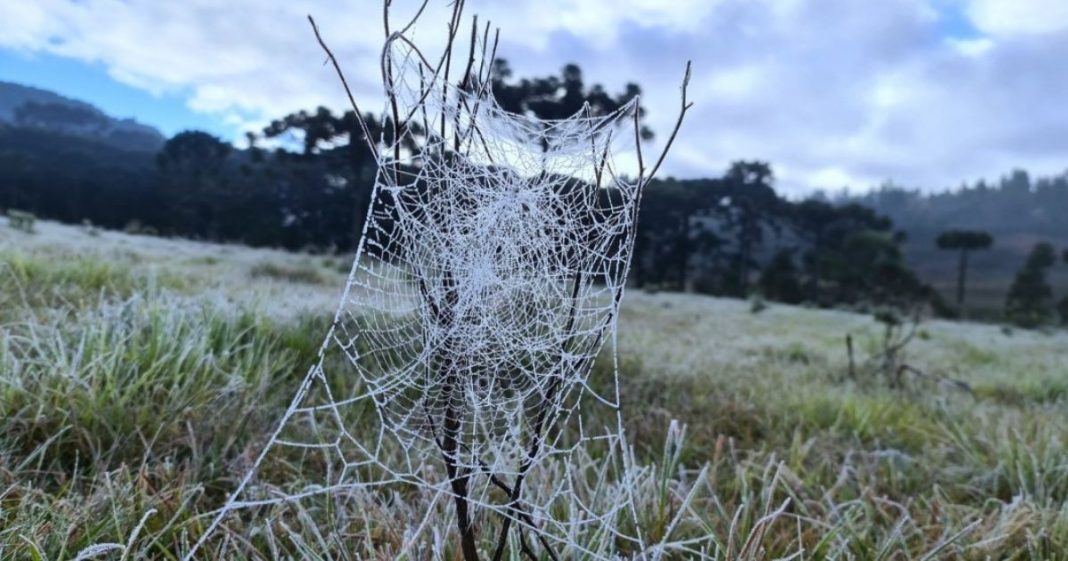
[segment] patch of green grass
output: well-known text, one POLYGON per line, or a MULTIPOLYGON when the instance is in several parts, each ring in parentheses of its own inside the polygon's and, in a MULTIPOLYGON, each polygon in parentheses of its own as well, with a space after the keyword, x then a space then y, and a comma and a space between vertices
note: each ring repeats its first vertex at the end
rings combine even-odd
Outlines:
POLYGON ((995 384, 983 384, 974 386, 974 390, 977 396, 984 399, 989 399, 1004 404, 1019 407, 1028 407, 1046 404, 1058 404, 1064 402, 1068 394, 1068 380, 1058 379, 1049 379, 1037 381, 1028 381, 1018 384, 999 383, 995 384))
MULTIPOLYGON (((908 361, 929 372, 947 372, 970 383, 975 397, 914 379, 898 389, 874 380, 844 381, 846 332, 857 338, 859 356, 880 335, 870 317, 778 305, 753 315, 745 302, 632 292, 621 316, 619 371, 622 416, 643 472, 629 484, 639 502, 638 520, 646 537, 712 537, 718 559, 986 560, 1068 559, 1068 413, 1063 365, 1068 364, 1068 336, 1025 332, 1003 337, 997 327, 932 322, 908 350, 908 361)), ((63 247, 0 249, 0 317, 0 559, 67 559, 94 543, 131 544, 127 560, 179 559, 254 460, 318 353, 332 313, 293 313, 285 297, 332 296, 343 259, 294 258, 237 270, 234 285, 199 293, 208 282, 193 265, 212 265, 212 275, 248 261, 241 248, 224 248, 226 261, 195 258, 170 262, 163 249, 110 247, 105 235, 90 252, 63 247), (257 279, 301 283, 301 291, 267 282, 270 298, 243 300, 257 279)), ((204 559, 395 559, 406 525, 430 511, 447 518, 451 506, 429 494, 399 486, 387 492, 352 495, 342 516, 334 496, 242 511, 229 519, 203 551, 204 559)), ((329 454, 283 447, 266 455, 251 492, 300 491, 335 477, 343 459, 329 454)), ((337 439, 344 431, 362 441, 373 441, 374 415, 357 407, 338 420, 327 414, 293 426, 293 438, 337 439)), ((306 401, 354 394, 360 381, 336 347, 324 359, 334 377, 309 389, 306 401)), ((578 458, 584 502, 603 506, 619 497, 605 477, 578 458)), ((608 401, 615 399, 611 357, 605 352, 592 370, 588 384, 608 401)), ((582 413, 586 431, 615 423, 616 410, 587 398, 582 413)), ((529 489, 545 498, 555 491, 560 465, 549 465, 530 476, 529 489)), ((444 532, 441 548, 446 559, 459 558, 453 533, 444 532)), ((616 546, 603 536, 589 541, 601 549, 616 546)), ((477 520, 485 528, 496 527, 491 514, 477 520)))
POLYGON ((235 429, 260 416, 250 408, 264 398, 271 383, 296 377, 298 354, 268 332, 263 321, 250 314, 227 315, 207 308, 165 299, 149 303, 135 299, 125 303, 68 315, 56 315, 41 323, 10 325, 0 348, 0 372, 4 372, 0 392, 0 417, 20 420, 7 428, 5 439, 9 446, 18 443, 17 453, 27 455, 35 451, 45 471, 71 474, 90 457, 110 464, 133 463, 158 446, 177 459, 193 453, 190 440, 232 422, 235 429))
POLYGON ((133 269, 136 259, 110 257, 98 255, 82 255, 64 251, 37 254, 10 250, 0 250, 0 280, 5 288, 0 294, 0 320, 11 317, 15 310, 22 308, 83 307, 92 305, 103 299, 125 299, 137 294, 159 290, 186 292, 195 284, 186 276, 170 269, 156 270, 133 269))
POLYGON ((205 255, 188 259, 189 264, 194 265, 200 265, 213 266, 222 263, 222 259, 216 256, 212 255, 205 255))
POLYGON ((252 267, 249 274, 254 278, 268 278, 286 282, 319 285, 324 285, 328 283, 328 279, 319 268, 307 263, 296 265, 290 265, 271 262, 263 262, 252 267))

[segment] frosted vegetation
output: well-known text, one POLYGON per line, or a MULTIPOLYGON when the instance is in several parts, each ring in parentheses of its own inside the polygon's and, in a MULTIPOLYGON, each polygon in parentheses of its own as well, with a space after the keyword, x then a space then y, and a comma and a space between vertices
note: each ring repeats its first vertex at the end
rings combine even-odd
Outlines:
MULTIPOLYGON (((309 16, 313 31, 343 84, 378 171, 352 270, 320 350, 270 434, 223 505, 183 557, 228 555, 226 535, 215 531, 238 520, 256 527, 293 516, 319 528, 366 526, 365 514, 381 497, 407 497, 420 506, 396 525, 403 538, 393 557, 449 560, 453 528, 464 560, 516 558, 658 559, 669 553, 703 557, 716 545, 710 536, 681 526, 702 485, 683 490, 679 509, 651 533, 642 522, 641 497, 659 481, 654 470, 636 465, 620 413, 616 332, 642 190, 661 165, 688 107, 689 65, 682 83, 679 122, 660 152, 644 162, 638 98, 604 112, 587 102, 570 117, 547 121, 503 110, 489 91, 497 39, 474 19, 467 48, 456 47, 464 2, 454 2, 446 46, 436 63, 413 42, 415 19, 393 33, 387 1, 384 7, 385 44, 381 58, 387 129, 377 140, 352 96, 340 67, 309 16), (597 389, 590 382, 595 360, 607 348, 608 369, 597 389), (452 57, 468 52, 462 73, 450 76, 452 57), (620 157, 636 161, 635 173, 626 172, 620 157), (269 467, 279 462, 290 467, 282 474, 269 467)), ((679 438, 674 434, 664 442, 673 448, 679 438)))
MULTIPOLYGON (((407 36, 415 21, 392 33, 387 1, 383 57, 387 131, 375 141, 354 99, 350 102, 379 169, 354 265, 332 256, 290 255, 55 226, 10 228, 0 239, 1 392, 0 555, 41 559, 465 559, 826 559, 1056 558, 1068 544, 1064 334, 1016 334, 990 326, 933 324, 909 330, 892 314, 865 315, 732 303, 690 296, 643 294, 621 308, 643 186, 658 170, 679 125, 656 157, 643 159, 638 99, 596 115, 588 104, 567 120, 538 121, 501 110, 487 92, 497 41, 473 21, 465 70, 455 84, 448 75, 464 3, 454 2, 446 49, 436 65, 407 36)), ((315 35, 344 83, 340 68, 315 28, 315 35)), ((687 110, 688 65, 678 123, 687 110)))
MULTIPOLYGON (((748 303, 685 295, 630 293, 620 321, 621 394, 627 431, 647 472, 638 489, 642 527, 654 540, 692 495, 676 531, 713 538, 710 554, 721 559, 776 558, 804 552, 805 559, 1066 559, 1068 548, 1068 397, 1068 335, 1025 331, 1004 332, 997 326, 928 322, 908 350, 910 363, 969 382, 975 396, 918 379, 898 390, 872 380, 846 381, 845 334, 853 333, 859 353, 877 348, 882 328, 868 315, 777 306, 753 315, 748 303), (673 418, 686 427, 684 440, 666 439, 673 418), (787 510, 769 518, 787 500, 787 510)), ((0 558, 65 560, 92 544, 117 544, 97 550, 100 559, 174 559, 188 551, 262 446, 314 357, 345 279, 343 259, 139 237, 38 222, 35 235, 0 227, 0 558)), ((364 496, 356 517, 342 527, 320 524, 331 516, 329 504, 308 503, 276 511, 277 517, 239 517, 220 527, 210 556, 238 559, 304 558, 317 559, 391 558, 407 539, 402 528, 432 507, 424 495, 413 493, 364 496)), ((264 469, 296 488, 306 484, 291 458, 277 457, 264 469)), ((440 537, 450 559, 459 554, 454 534, 440 537)), ((598 366, 590 384, 606 384, 608 371, 598 366)), ((601 479, 589 473, 591 495, 601 479)))

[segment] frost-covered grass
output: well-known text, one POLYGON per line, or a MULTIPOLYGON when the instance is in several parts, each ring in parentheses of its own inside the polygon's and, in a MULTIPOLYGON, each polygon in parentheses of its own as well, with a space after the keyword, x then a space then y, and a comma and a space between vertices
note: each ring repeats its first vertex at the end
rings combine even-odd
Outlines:
MULTIPOLYGON (((678 536, 713 535, 718 558, 877 559, 1068 559, 1068 334, 1002 330, 998 326, 929 322, 908 350, 908 361, 924 371, 968 382, 975 395, 917 380, 897 390, 873 379, 846 380, 845 334, 852 333, 860 356, 876 351, 880 328, 868 315, 776 306, 754 316, 746 302, 632 291, 627 296, 620 331, 622 391, 629 434, 648 468, 638 486, 644 535, 658 537, 681 508, 678 536), (672 418, 687 425, 686 438, 678 449, 664 446, 672 418), (789 498, 785 512, 766 518, 789 498)), ((38 222, 36 235, 0 228, 0 559, 68 559, 92 543, 115 543, 129 548, 101 552, 100 559, 176 559, 190 547, 259 449, 318 349, 346 275, 343 259, 107 233, 92 237, 77 228, 38 222)), ((222 527, 203 558, 391 559, 404 540, 403 525, 436 505, 414 494, 354 497, 356 513, 344 526, 321 525, 334 505, 312 501, 259 514, 259 527, 239 518, 222 527)), ((281 482, 300 471, 282 457, 267 470, 281 482)), ((548 471, 531 482, 532 489, 551 484, 548 471)), ((602 361, 594 374, 601 385, 608 370, 602 361)), ((591 500, 601 488, 592 474, 591 500)))

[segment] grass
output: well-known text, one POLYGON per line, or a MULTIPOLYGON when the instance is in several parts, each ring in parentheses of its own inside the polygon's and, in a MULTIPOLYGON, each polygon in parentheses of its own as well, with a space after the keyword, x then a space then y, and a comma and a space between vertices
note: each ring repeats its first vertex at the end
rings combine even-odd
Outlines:
MULTIPOLYGON (((997 326, 930 322, 908 349, 908 361, 927 371, 965 380, 975 396, 916 380, 897 390, 869 378, 847 381, 844 336, 852 333, 860 355, 876 349, 881 327, 868 316, 779 306, 752 315, 748 302, 630 291, 620 320, 621 390, 628 433, 647 469, 633 486, 643 505, 639 522, 649 537, 662 535, 675 515, 683 513, 674 536, 711 536, 711 553, 721 559, 963 559, 1068 559, 1068 341, 1064 332, 1001 331, 997 326)), ((0 559, 69 559, 92 544, 117 544, 100 559, 176 559, 188 550, 259 450, 317 351, 343 282, 345 265, 309 257, 103 232, 97 236, 43 222, 31 239, 5 228, 0 235, 0 559)), ((336 505, 324 500, 269 508, 229 521, 202 558, 392 559, 404 538, 404 524, 428 511, 449 509, 416 492, 352 497, 354 515, 334 527, 336 505)), ((316 461, 282 455, 269 461, 264 477, 297 490, 316 461)), ((552 467, 532 476, 532 493, 551 488, 552 467)), ((611 500, 619 490, 592 485, 589 500, 611 500)), ((605 385, 610 366, 602 360, 593 373, 594 384, 605 385)), ((448 533, 441 547, 448 559, 459 547, 448 533)))
POLYGON ((271 262, 264 262, 253 267, 250 272, 252 278, 269 278, 292 283, 325 284, 329 281, 321 269, 309 263, 302 264, 298 266, 289 266, 271 262))

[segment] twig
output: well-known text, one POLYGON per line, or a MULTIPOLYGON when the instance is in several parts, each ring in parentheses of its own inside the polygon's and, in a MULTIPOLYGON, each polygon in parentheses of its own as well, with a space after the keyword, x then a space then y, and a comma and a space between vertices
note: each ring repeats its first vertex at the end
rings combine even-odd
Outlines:
POLYGON ((964 392, 968 393, 974 397, 975 393, 972 387, 968 383, 961 380, 941 375, 927 373, 919 369, 908 364, 902 364, 898 370, 899 374, 907 372, 917 376, 940 382, 949 384, 964 392))
POLYGON ((658 171, 672 145, 676 138, 688 110, 692 107, 693 103, 687 101, 687 91, 691 79, 692 67, 692 61, 687 61, 686 68, 681 88, 681 109, 675 124, 670 135, 655 164, 649 174, 647 181, 652 179, 658 171))
POLYGON ((335 70, 342 84, 354 113, 364 135, 364 139, 376 161, 379 157, 377 146, 373 140, 371 134, 343 73, 334 55, 322 38, 318 27, 312 16, 308 15, 307 17, 317 40, 320 46, 325 52, 328 58, 335 70))
MULTIPOLYGON (((561 378, 557 376, 552 381, 547 389, 546 394, 535 421, 532 433, 532 442, 527 458, 521 466, 512 489, 508 506, 509 510, 516 510, 520 497, 522 484, 528 472, 532 466, 543 443, 542 431, 544 431, 549 409, 556 397, 561 378)), ((577 273, 574 278, 569 316, 565 332, 571 333, 576 318, 579 292, 582 284, 584 275, 577 273)), ((502 524, 494 557, 494 561, 501 561, 513 518, 506 518, 502 524)), ((562 355, 567 351, 567 347, 571 345, 573 337, 569 337, 562 342, 560 351, 562 355)), ((555 561, 556 555, 552 550, 546 546, 547 551, 555 561)))

